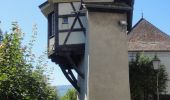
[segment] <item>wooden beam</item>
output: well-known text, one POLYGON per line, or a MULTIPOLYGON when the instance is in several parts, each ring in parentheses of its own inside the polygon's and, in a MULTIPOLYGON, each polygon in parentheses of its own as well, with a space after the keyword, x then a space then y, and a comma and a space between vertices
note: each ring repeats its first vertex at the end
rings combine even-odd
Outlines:
MULTIPOLYGON (((85 28, 75 28, 71 31, 74 32, 85 31, 85 28)), ((63 30, 59 30, 59 33, 69 32, 71 30, 69 29, 65 29, 63 30)))
POLYGON ((69 77, 69 72, 65 71, 68 69, 66 69, 62 66, 60 66, 61 69, 63 73, 68 80, 76 90, 80 93, 80 88, 77 84, 77 81, 73 80, 75 77, 74 78, 70 76, 69 77))
POLYGON ((80 71, 72 59, 69 54, 66 55, 69 62, 70 60, 70 64, 73 66, 70 66, 74 68, 74 69, 78 74, 80 76, 84 79, 84 74, 80 72, 80 71))
MULTIPOLYGON (((80 12, 78 12, 74 20, 70 30, 68 33, 64 42, 64 45, 66 45, 66 43, 74 27, 76 23, 76 22, 78 19, 80 12)), ((80 6, 79 10, 81 10, 83 8, 81 3, 80 6)))

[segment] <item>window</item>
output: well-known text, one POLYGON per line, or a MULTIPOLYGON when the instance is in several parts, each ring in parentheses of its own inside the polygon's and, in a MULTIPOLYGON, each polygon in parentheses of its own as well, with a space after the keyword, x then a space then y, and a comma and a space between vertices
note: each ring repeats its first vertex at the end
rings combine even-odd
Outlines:
POLYGON ((68 17, 64 17, 62 21, 62 24, 68 24, 68 17))
POLYGON ((50 37, 55 35, 55 16, 54 12, 53 12, 49 14, 48 17, 48 31, 49 33, 48 32, 49 36, 50 37))

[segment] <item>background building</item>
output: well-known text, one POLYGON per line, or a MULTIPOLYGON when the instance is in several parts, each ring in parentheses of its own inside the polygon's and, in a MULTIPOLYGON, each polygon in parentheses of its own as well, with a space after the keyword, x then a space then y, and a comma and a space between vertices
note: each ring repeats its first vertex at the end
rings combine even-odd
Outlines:
MULTIPOLYGON (((167 73, 168 71, 168 76, 170 76, 170 36, 163 32, 152 24, 145 19, 143 18, 142 17, 136 25, 134 25, 134 26, 130 32, 129 31, 128 38, 128 47, 129 55, 128 53, 129 58, 129 62, 131 59, 135 59, 136 55, 136 53, 141 52, 142 52, 146 55, 152 57, 156 56, 154 55, 156 54, 161 61, 162 64, 165 65, 166 69, 167 73)), ((170 81, 168 81, 168 85, 166 90, 165 93, 165 94, 170 95, 170 81)), ((170 77, 169 78, 170 80, 170 77)))

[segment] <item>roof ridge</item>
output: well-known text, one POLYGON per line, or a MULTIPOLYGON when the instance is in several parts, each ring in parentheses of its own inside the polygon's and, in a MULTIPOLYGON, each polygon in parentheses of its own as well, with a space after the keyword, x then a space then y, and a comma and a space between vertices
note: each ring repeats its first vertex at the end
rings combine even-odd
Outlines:
POLYGON ((164 36, 170 40, 170 36, 161 30, 150 22, 144 18, 143 17, 132 27, 131 31, 128 32, 128 39, 130 39, 133 35, 134 34, 136 33, 134 32, 133 32, 136 27, 138 27, 138 24, 139 26, 141 22, 145 21, 146 22, 152 27, 156 30, 157 30, 160 35, 164 36))
POLYGON ((144 19, 146 21, 156 29, 159 31, 161 31, 159 32, 163 34, 161 35, 163 35, 170 39, 170 36, 164 32, 160 29, 150 22, 148 20, 144 19))
POLYGON ((138 26, 138 24, 145 18, 141 18, 131 29, 128 33, 128 34, 134 29, 138 26))
POLYGON ((128 50, 131 51, 157 51, 155 52, 160 51, 170 51, 170 36, 164 32, 154 25, 144 18, 141 18, 133 27, 131 31, 129 32, 128 37, 128 50), (153 35, 156 34, 156 37, 153 35))

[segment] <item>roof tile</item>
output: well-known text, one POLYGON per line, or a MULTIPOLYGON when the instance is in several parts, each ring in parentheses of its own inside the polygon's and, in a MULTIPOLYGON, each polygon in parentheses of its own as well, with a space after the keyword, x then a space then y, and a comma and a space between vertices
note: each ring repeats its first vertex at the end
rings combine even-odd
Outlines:
POLYGON ((169 36, 160 30, 152 24, 143 18, 132 28, 132 29, 128 34, 128 50, 131 51, 170 51, 170 36, 169 36))

